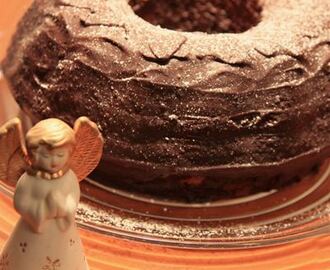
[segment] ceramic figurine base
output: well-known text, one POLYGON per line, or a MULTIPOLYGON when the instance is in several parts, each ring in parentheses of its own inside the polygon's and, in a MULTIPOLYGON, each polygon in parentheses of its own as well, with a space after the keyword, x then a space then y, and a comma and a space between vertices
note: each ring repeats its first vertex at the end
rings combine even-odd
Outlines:
POLYGON ((47 225, 47 232, 42 234, 37 234, 31 231, 27 224, 21 219, 20 219, 2 252, 2 256, 7 259, 7 264, 0 270, 35 270, 39 269, 44 270, 55 270, 66 269, 87 270, 89 269, 87 265, 79 235, 75 225, 74 225, 66 232, 61 232, 57 229, 57 225, 54 220, 50 220, 47 225))

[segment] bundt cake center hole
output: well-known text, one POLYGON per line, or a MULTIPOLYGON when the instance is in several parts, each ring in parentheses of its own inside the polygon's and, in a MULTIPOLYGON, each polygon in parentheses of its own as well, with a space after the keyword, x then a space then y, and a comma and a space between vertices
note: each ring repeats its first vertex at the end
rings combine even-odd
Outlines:
POLYGON ((261 6, 258 0, 251 0, 247 1, 243 0, 129 0, 130 4, 137 15, 154 25, 159 25, 164 28, 180 31, 194 32, 197 31, 209 33, 238 33, 243 32, 258 24, 261 18, 261 6))

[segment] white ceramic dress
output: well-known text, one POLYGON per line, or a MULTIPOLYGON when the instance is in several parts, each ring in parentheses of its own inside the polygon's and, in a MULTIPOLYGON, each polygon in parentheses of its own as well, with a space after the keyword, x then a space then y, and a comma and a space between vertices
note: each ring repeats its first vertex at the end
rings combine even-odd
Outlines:
POLYGON ((15 208, 21 217, 1 253, 2 264, 0 266, 0 270, 87 270, 88 266, 84 254, 80 238, 75 222, 75 214, 80 196, 79 184, 76 176, 70 169, 62 176, 56 179, 48 180, 25 173, 18 181, 14 197, 14 204, 15 208))

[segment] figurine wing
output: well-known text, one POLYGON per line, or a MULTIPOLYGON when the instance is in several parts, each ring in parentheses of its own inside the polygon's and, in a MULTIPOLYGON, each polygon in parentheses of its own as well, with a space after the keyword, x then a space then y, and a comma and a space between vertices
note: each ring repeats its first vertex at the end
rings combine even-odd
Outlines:
POLYGON ((74 127, 76 142, 76 146, 72 156, 71 163, 71 167, 77 176, 80 181, 84 179, 98 164, 100 160, 102 155, 103 145, 103 139, 101 134, 96 124, 88 119, 87 117, 79 117, 75 122, 74 127))
POLYGON ((15 186, 18 179, 24 173, 27 163, 27 153, 24 141, 21 122, 18 118, 14 118, 6 123, 0 127, 0 179, 10 186, 15 186))

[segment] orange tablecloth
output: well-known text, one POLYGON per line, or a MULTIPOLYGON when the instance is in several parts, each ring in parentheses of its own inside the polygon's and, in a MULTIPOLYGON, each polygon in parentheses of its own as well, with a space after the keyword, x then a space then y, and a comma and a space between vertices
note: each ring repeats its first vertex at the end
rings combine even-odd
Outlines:
MULTIPOLYGON (((134 269, 145 270, 175 270, 180 269, 199 270, 215 269, 220 270, 247 270, 251 269, 258 270, 272 269, 281 270, 292 270, 296 269, 303 270, 323 270, 330 269, 330 236, 318 237, 290 244, 259 249, 250 249, 230 251, 225 251, 187 250, 170 248, 124 240, 102 235, 84 230, 81 230, 81 234, 85 247, 88 260, 92 270, 130 270, 134 269)), ((10 1, 0 0, 0 59, 3 58, 11 36, 17 21, 32 0, 12 0, 10 1)), ((0 193, 0 250, 15 224, 18 217, 12 207, 12 200, 0 193)), ((1 91, 4 86, 0 84, 0 91, 1 91)), ((2 102, 6 102, 2 95, 2 102)))

